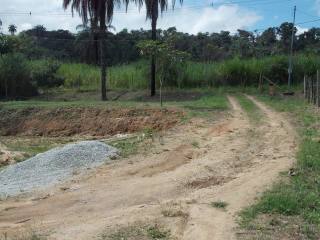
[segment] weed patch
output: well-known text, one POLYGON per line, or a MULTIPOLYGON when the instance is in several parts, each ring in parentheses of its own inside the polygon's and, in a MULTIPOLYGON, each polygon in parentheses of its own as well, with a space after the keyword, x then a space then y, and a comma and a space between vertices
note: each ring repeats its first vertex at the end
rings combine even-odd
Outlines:
POLYGON ((216 202, 212 202, 211 205, 212 207, 225 210, 228 205, 228 203, 222 201, 218 201, 216 202))
POLYGON ((170 231, 164 230, 158 226, 157 225, 154 225, 150 226, 131 226, 122 228, 113 233, 106 233, 102 235, 100 239, 103 240, 168 240, 170 236, 170 231))
POLYGON ((243 95, 237 95, 237 98, 241 106, 246 112, 248 114, 249 118, 252 122, 257 123, 261 120, 262 115, 258 107, 250 100, 245 96, 243 95))

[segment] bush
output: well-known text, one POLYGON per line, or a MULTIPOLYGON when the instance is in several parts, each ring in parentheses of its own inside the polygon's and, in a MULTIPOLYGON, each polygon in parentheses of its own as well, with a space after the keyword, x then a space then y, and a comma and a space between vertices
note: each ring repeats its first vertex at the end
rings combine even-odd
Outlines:
POLYGON ((30 68, 26 59, 22 54, 14 54, 10 53, 10 54, 3 55, 0 59, 0 98, 7 98, 14 99, 22 97, 29 97, 37 94, 37 90, 35 85, 32 81, 31 75, 30 68))
POLYGON ((31 76, 32 80, 36 85, 38 87, 44 89, 46 89, 60 86, 64 84, 64 78, 58 75, 57 72, 61 65, 57 62, 52 60, 44 60, 42 61, 34 61, 30 63, 31 71, 31 76))

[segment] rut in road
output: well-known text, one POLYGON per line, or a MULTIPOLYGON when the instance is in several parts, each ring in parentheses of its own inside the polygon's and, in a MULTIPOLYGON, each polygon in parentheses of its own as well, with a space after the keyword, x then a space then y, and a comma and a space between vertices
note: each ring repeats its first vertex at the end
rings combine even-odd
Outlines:
POLYGON ((94 239, 100 234, 128 226, 148 224, 158 224, 170 230, 173 239, 193 240, 236 239, 237 231, 235 222, 238 211, 254 202, 255 198, 276 180, 279 172, 287 170, 293 164, 296 148, 295 131, 285 118, 252 97, 248 97, 261 109, 263 121, 258 125, 251 122, 234 97, 228 96, 232 110, 226 118, 214 123, 210 123, 197 119, 192 120, 190 124, 178 127, 167 132, 163 137, 163 143, 145 155, 139 154, 128 159, 101 167, 87 176, 82 176, 62 185, 68 191, 62 191, 60 187, 49 189, 42 198, 36 198, 37 194, 28 198, 14 199, 3 201, 0 207, 0 232, 13 233, 31 228, 46 232, 50 239, 94 239), (215 201, 223 201, 229 204, 226 211, 215 209, 210 204, 215 201), (198 146, 193 144, 197 140, 198 146))

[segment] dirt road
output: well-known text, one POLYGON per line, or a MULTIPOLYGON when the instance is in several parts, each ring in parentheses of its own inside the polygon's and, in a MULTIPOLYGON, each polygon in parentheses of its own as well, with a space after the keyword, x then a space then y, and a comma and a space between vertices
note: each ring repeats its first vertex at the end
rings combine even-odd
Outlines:
POLYGON ((99 239, 100 234, 111 232, 123 227, 156 224, 170 230, 172 239, 195 240, 236 239, 237 235, 236 222, 237 212, 254 202, 255 198, 276 180, 280 172, 288 170, 293 163, 296 149, 295 131, 284 117, 268 108, 263 104, 250 97, 262 112, 262 121, 258 124, 251 122, 234 97, 228 97, 232 107, 229 116, 215 123, 211 123, 195 118, 190 124, 177 127, 165 133, 160 143, 148 153, 134 156, 102 167, 88 176, 81 177, 43 194, 43 198, 34 196, 24 199, 2 201, 0 205, 0 232, 11 233, 31 228, 46 233, 50 239, 99 239), (211 202, 222 201, 228 204, 226 211, 212 207, 211 202))

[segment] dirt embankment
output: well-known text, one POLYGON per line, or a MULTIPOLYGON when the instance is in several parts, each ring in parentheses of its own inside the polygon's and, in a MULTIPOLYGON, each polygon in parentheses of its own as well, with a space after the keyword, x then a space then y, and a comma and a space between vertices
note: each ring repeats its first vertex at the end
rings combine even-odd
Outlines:
POLYGON ((0 110, 0 135, 7 136, 17 135, 26 136, 49 136, 54 137, 79 135, 102 136, 107 136, 122 133, 131 133, 145 129, 162 130, 167 129, 177 124, 183 115, 181 111, 164 109, 115 109, 93 108, 58 108, 54 109, 28 108, 29 109, 0 110))

